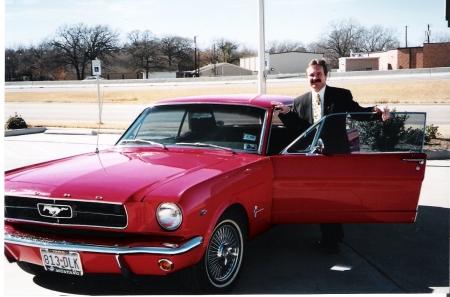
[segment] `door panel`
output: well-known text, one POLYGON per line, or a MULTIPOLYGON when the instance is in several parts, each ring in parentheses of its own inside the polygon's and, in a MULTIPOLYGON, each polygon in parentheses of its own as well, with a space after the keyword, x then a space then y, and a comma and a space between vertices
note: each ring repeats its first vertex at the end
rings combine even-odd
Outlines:
POLYGON ((396 222, 400 223, 414 222, 422 183, 425 171, 426 157, 425 153, 383 153, 381 154, 347 154, 325 155, 280 155, 272 157, 275 175, 273 189, 272 223, 345 223, 396 222))
POLYGON ((278 155, 271 156, 274 171, 272 223, 327 223, 414 222, 422 183, 425 172, 426 156, 423 152, 426 113, 393 112, 388 120, 383 122, 372 113, 349 113, 328 115, 316 123, 296 139, 278 155))

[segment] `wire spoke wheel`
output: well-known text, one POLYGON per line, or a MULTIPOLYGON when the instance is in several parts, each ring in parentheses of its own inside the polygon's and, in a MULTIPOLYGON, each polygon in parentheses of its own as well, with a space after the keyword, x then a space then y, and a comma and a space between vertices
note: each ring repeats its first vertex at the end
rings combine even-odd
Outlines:
POLYGON ((234 282, 238 275, 239 274, 242 262, 244 249, 244 240, 241 228, 237 222, 231 219, 225 219, 218 224, 214 230, 206 251, 204 260, 207 275, 210 282, 215 288, 225 288, 234 282))
POLYGON ((240 264, 242 244, 241 236, 235 226, 227 224, 217 229, 213 235, 207 251, 206 257, 208 273, 211 281, 218 284, 226 281, 231 277, 236 270, 238 264, 240 264))
POLYGON ((201 261, 197 265, 182 271, 182 277, 185 284, 197 292, 206 293, 223 294, 232 290, 239 278, 242 269, 244 256, 244 248, 247 237, 247 223, 245 220, 245 213, 240 213, 232 211, 225 212, 217 223, 212 232, 201 261))

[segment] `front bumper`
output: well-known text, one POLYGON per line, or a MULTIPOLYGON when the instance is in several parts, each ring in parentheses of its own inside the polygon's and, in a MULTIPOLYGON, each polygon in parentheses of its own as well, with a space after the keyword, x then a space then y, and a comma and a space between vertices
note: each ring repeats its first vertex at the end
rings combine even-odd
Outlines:
POLYGON ((86 252, 121 255, 130 254, 145 254, 168 255, 176 255, 185 253, 200 245, 203 241, 202 237, 195 237, 180 245, 174 245, 170 247, 148 247, 108 246, 77 243, 73 243, 65 241, 40 238, 26 234, 20 233, 12 234, 5 232, 4 237, 4 242, 6 243, 30 247, 46 248, 69 251, 86 252))
POLYGON ((40 237, 15 230, 11 228, 5 228, 4 237, 5 252, 10 259, 17 261, 21 261, 39 265, 43 265, 40 253, 40 249, 50 249, 77 252, 79 252, 85 273, 103 273, 130 274, 164 275, 196 264, 202 255, 202 248, 196 248, 202 245, 203 238, 199 236, 190 239, 184 242, 175 244, 159 242, 149 242, 148 246, 106 245, 78 242, 72 242, 40 237), (161 259, 165 259, 169 260, 174 264, 174 268, 170 271, 164 271, 160 269, 158 263, 161 259))

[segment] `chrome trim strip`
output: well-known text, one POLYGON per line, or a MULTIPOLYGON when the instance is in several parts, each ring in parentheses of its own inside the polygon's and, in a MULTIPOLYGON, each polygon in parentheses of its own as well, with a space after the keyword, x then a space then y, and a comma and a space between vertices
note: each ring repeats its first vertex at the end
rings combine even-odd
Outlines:
POLYGON ((54 226, 75 227, 85 227, 100 228, 107 229, 122 230, 127 228, 128 224, 128 215, 127 217, 127 225, 126 225, 122 227, 100 226, 94 225, 71 224, 69 224, 49 223, 35 220, 29 220, 13 218, 5 218, 5 221, 12 222, 17 222, 36 223, 48 226, 54 226))
POLYGON ((15 194, 17 191, 15 190, 10 190, 10 192, 5 192, 4 195, 5 196, 21 197, 26 198, 31 198, 45 200, 50 200, 54 202, 54 203, 58 202, 59 204, 61 201, 72 202, 79 202, 94 203, 98 204, 99 203, 117 205, 122 205, 122 203, 120 202, 99 201, 95 200, 95 201, 86 200, 76 199, 76 197, 70 197, 71 199, 66 198, 68 197, 61 198, 57 197, 53 197, 39 196, 37 197, 33 195, 15 194), (14 194, 9 194, 9 193, 13 191, 14 194))
POLYGON ((419 164, 423 164, 425 160, 424 159, 420 159, 421 158, 417 159, 402 159, 402 161, 409 162, 418 162, 419 164))
POLYGON ((78 252, 88 252, 120 255, 141 253, 146 254, 171 255, 177 255, 185 253, 198 246, 203 242, 203 238, 199 236, 188 241, 184 244, 175 248, 159 247, 146 247, 110 246, 92 245, 80 243, 74 243, 58 240, 54 240, 43 238, 39 238, 23 234, 10 234, 5 232, 4 237, 4 242, 7 243, 31 247, 42 248, 46 248, 78 252))

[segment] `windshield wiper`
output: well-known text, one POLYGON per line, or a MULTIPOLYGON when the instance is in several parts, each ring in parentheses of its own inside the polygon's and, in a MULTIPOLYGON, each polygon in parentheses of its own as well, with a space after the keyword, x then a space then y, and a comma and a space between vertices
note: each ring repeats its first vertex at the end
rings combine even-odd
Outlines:
POLYGON ((215 145, 206 143, 194 142, 196 143, 181 142, 180 143, 176 143, 176 145, 185 145, 190 146, 205 147, 209 147, 221 149, 225 150, 230 151, 234 154, 236 154, 237 153, 233 149, 226 147, 215 145))
POLYGON ((167 150, 167 148, 164 144, 152 141, 140 139, 136 138, 137 139, 130 139, 122 140, 122 143, 128 143, 132 142, 137 143, 144 143, 154 145, 161 147, 166 150, 167 150))

